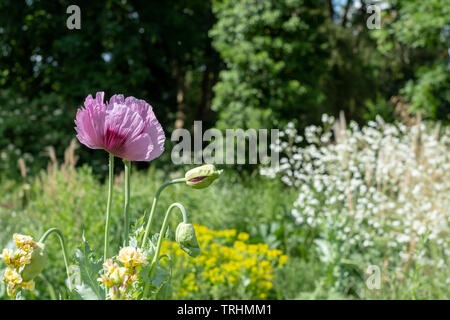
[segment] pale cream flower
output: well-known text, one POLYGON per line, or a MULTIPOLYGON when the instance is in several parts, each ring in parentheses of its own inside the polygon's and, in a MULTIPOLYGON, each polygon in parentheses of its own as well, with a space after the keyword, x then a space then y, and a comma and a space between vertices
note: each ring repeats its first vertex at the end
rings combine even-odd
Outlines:
POLYGON ((5 263, 9 265, 13 263, 12 262, 13 251, 10 249, 4 248, 1 257, 4 259, 5 263))
POLYGON ((127 268, 123 267, 121 267, 111 259, 107 259, 103 265, 103 269, 107 272, 97 279, 97 281, 102 282, 105 286, 110 287, 122 284, 124 276, 127 274, 127 268))
POLYGON ((106 271, 107 275, 109 275, 118 267, 117 263, 114 263, 112 259, 107 259, 103 265, 103 269, 106 271))
POLYGON ((113 284, 110 279, 107 275, 103 274, 103 275, 100 276, 102 277, 97 278, 97 281, 103 283, 106 287, 110 287, 114 285, 113 284))
POLYGON ((125 266, 119 266, 119 264, 111 259, 106 260, 102 267, 106 272, 97 279, 97 280, 105 285, 105 287, 109 288, 108 295, 112 300, 123 299, 127 299, 126 295, 130 285, 136 281, 138 270, 134 269, 135 267, 142 266, 147 264, 147 256, 139 249, 129 246, 121 249, 118 256, 114 258, 125 266))
POLYGON ((118 256, 117 255, 117 260, 121 262, 125 267, 132 267, 143 266, 147 264, 147 258, 146 254, 142 252, 139 248, 136 248, 129 246, 121 249, 118 256))
POLYGON ((17 247, 20 248, 27 245, 34 247, 34 242, 32 237, 15 233, 13 236, 13 238, 15 242, 17 247))
POLYGON ((5 281, 10 283, 16 285, 20 284, 22 281, 22 279, 20 275, 15 268, 7 267, 5 270, 4 275, 4 279, 5 281))
POLYGON ((27 282, 22 282, 21 285, 23 289, 30 290, 34 290, 35 286, 35 284, 34 280, 31 280, 27 282))
POLYGON ((37 246, 34 242, 32 243, 27 243, 23 245, 20 248, 19 246, 19 250, 20 250, 27 253, 32 253, 33 251, 37 246))
POLYGON ((21 249, 18 249, 14 254, 14 260, 17 266, 19 267, 30 263, 31 261, 32 251, 30 252, 25 251, 21 249))
POLYGON ((110 276, 110 279, 114 285, 118 285, 122 284, 124 279, 125 275, 127 275, 127 268, 123 267, 117 267, 119 268, 115 268, 115 269, 110 276))

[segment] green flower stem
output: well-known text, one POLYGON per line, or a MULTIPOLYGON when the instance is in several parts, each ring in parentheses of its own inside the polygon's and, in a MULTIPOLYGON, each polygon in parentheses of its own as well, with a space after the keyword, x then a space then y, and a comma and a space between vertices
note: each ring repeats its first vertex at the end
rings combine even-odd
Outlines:
POLYGON ((67 275, 68 279, 68 283, 69 291, 73 291, 72 283, 70 275, 69 266, 67 256, 67 252, 65 244, 64 237, 62 233, 59 229, 55 228, 50 228, 52 229, 47 230, 44 234, 39 241, 40 243, 44 243, 50 234, 55 233, 59 239, 62 250, 63 258, 65 265, 67 275))
MULTIPOLYGON (((188 223, 187 213, 183 205, 179 203, 174 203, 169 206, 166 212, 162 226, 160 231, 156 248, 150 267, 149 276, 150 280, 152 278, 155 267, 158 260, 159 255, 161 248, 164 236, 166 232, 168 225, 168 219, 171 212, 173 208, 177 208, 181 211, 183 218, 183 223, 188 223)), ((149 283, 146 283, 144 288, 143 299, 147 296, 149 288, 149 283)))
POLYGON ((129 215, 128 210, 129 212, 130 194, 130 180, 131 166, 131 162, 127 160, 124 160, 125 176, 125 190, 124 211, 124 238, 125 246, 129 245, 128 244, 129 228, 130 221, 129 223, 129 215))
POLYGON ((163 183, 158 189, 154 197, 150 214, 145 230, 144 236, 143 236, 141 248, 144 248, 148 240, 150 229, 152 222, 155 210, 159 196, 163 189, 172 184, 185 182, 185 178, 179 178, 163 183))
POLYGON ((111 205, 112 201, 114 172, 114 155, 110 153, 109 156, 109 174, 108 195, 106 213, 105 231, 105 235, 104 240, 105 238, 104 249, 104 261, 106 261, 108 257, 109 245, 109 237, 110 219, 111 205))

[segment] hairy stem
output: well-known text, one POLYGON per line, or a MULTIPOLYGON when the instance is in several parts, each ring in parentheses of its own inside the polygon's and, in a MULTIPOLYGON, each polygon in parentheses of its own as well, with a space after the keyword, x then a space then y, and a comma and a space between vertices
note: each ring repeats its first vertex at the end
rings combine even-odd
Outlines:
POLYGON ((67 250, 65 244, 64 237, 62 233, 59 229, 55 228, 50 228, 52 229, 47 230, 44 234, 39 241, 40 243, 44 243, 50 234, 55 233, 59 239, 62 251, 64 263, 65 263, 66 272, 68 279, 68 286, 70 291, 72 291, 73 290, 72 283, 70 276, 69 266, 67 256, 67 250))
POLYGON ((127 160, 124 160, 125 174, 125 190, 124 211, 124 238, 125 246, 129 245, 128 244, 129 228, 130 221, 129 223, 129 215, 128 210, 129 212, 130 194, 130 180, 131 166, 131 162, 127 160))
POLYGON ((151 226, 153 219, 155 210, 158 200, 159 196, 163 189, 172 184, 185 182, 185 178, 179 178, 163 183, 158 189, 154 197, 149 217, 145 230, 145 232, 142 241, 141 248, 144 248, 147 243, 151 226))
MULTIPOLYGON (((177 208, 181 211, 183 218, 183 222, 188 223, 188 219, 186 211, 183 205, 179 203, 174 203, 169 206, 166 212, 162 226, 160 231, 158 240, 155 252, 150 266, 149 277, 151 279, 153 275, 154 270, 157 263, 161 248, 165 233, 167 229, 168 223, 168 219, 173 208, 177 208)), ((149 283, 146 283, 144 289, 143 296, 143 300, 148 295, 149 283)))
POLYGON ((109 174, 108 191, 108 195, 106 213, 105 231, 105 235, 104 240, 105 238, 104 249, 104 261, 106 261, 108 257, 109 245, 109 237, 110 221, 111 205, 112 201, 114 170, 114 156, 113 154, 109 154, 109 174))

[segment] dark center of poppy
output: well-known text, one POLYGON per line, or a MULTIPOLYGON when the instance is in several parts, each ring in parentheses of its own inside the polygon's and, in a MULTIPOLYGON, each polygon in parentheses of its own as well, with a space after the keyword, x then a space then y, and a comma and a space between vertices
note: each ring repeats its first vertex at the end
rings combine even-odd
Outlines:
POLYGON ((127 137, 124 135, 120 134, 116 131, 109 128, 107 128, 107 129, 104 136, 104 143, 105 149, 113 153, 116 152, 120 152, 125 142, 127 137))

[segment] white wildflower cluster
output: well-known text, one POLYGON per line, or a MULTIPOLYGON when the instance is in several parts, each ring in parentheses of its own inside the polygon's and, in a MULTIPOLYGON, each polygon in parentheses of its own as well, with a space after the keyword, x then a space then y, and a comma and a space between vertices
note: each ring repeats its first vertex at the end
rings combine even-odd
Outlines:
POLYGON ((282 133, 276 146, 282 150, 279 168, 265 168, 260 171, 263 175, 280 177, 285 184, 299 189, 299 196, 293 205, 292 214, 299 226, 308 226, 317 231, 317 237, 332 243, 337 255, 344 259, 348 259, 357 252, 364 255, 375 250, 382 261, 392 267, 403 267, 413 262, 446 268, 449 253, 450 187, 450 128, 429 128, 421 122, 411 127, 400 124, 389 124, 378 118, 361 128, 354 121, 347 126, 343 117, 337 120, 327 115, 322 116, 322 127, 312 126, 305 128, 304 138, 299 134, 291 122, 282 133), (424 246, 418 246, 425 241, 434 241, 444 257, 438 262, 431 259, 424 246))

